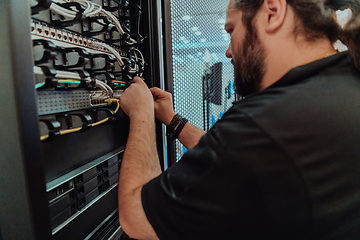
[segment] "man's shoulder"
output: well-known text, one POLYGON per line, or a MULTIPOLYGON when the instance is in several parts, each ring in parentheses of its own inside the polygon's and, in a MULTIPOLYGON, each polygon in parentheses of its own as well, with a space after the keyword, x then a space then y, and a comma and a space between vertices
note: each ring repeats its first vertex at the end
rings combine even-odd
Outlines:
POLYGON ((350 62, 345 52, 336 58, 328 60, 327 64, 322 63, 327 60, 323 60, 293 69, 281 79, 273 85, 259 92, 253 94, 241 100, 234 103, 228 114, 241 111, 244 114, 251 118, 262 118, 265 113, 267 118, 270 118, 278 113, 284 117, 288 116, 287 112, 303 114, 305 109, 308 111, 315 110, 323 106, 327 106, 329 102, 332 102, 331 106, 335 106, 345 102, 339 99, 349 99, 354 92, 360 92, 360 72, 350 62))
MULTIPOLYGON (((281 84, 277 84, 234 103, 233 105, 218 124, 218 129, 226 130, 224 134, 235 134, 239 128, 244 127, 261 130, 265 136, 274 139, 287 145, 285 136, 297 136, 300 130, 312 137, 313 133, 324 134, 328 134, 330 128, 334 126, 349 126, 349 122, 356 122, 360 112, 360 73, 349 64, 340 63, 334 63, 311 74, 306 74, 299 78, 294 80, 292 77, 296 78, 298 71, 303 69, 297 69, 289 74, 285 80, 281 84)), ((311 64, 308 68, 314 68, 311 64)))

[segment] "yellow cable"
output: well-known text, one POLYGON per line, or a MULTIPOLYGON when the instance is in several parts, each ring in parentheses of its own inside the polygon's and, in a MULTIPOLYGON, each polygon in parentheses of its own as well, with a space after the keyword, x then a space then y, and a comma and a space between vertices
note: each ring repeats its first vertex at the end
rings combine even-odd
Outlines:
MULTIPOLYGON (((81 127, 77 128, 74 128, 60 131, 60 135, 63 135, 76 132, 81 130, 83 128, 81 127)), ((110 104, 116 102, 117 104, 117 106, 114 112, 115 115, 118 111, 120 107, 119 101, 116 99, 108 99, 104 101, 110 104)), ((97 126, 108 121, 109 119, 109 117, 106 118, 100 121, 96 122, 92 124, 91 123, 91 127, 97 126)), ((43 135, 45 136, 41 136, 40 139, 41 141, 46 139, 49 138, 49 135, 43 135)))
POLYGON ((116 112, 118 111, 120 107, 119 100, 117 99, 112 98, 114 99, 107 99, 104 101, 110 103, 108 104, 113 103, 117 103, 117 106, 114 112, 114 113, 118 113, 116 112))
POLYGON ((127 83, 123 81, 113 80, 112 81, 112 82, 117 83, 121 83, 125 84, 127 83))
MULTIPOLYGON (((116 102, 117 104, 117 106, 114 112, 116 114, 119 109, 120 105, 119 106, 119 101, 115 99, 107 99, 109 100, 105 100, 105 102, 112 103, 112 102, 116 102)), ((91 124, 92 127, 99 125, 109 120, 109 116, 108 118, 106 118, 102 120, 95 123, 91 124)))
POLYGON ((91 124, 91 127, 93 127, 101 124, 109 120, 109 118, 109 117, 102 120, 95 123, 91 124))
POLYGON ((50 135, 43 135, 45 136, 41 136, 40 138, 41 142, 42 140, 46 140, 49 136, 50 135))
POLYGON ((63 135, 79 131, 83 128, 81 127, 77 127, 79 128, 74 128, 65 130, 61 130, 60 133, 60 135, 63 135))
POLYGON ((78 79, 68 79, 62 78, 57 80, 59 81, 57 82, 65 82, 76 83, 80 83, 82 82, 78 79))

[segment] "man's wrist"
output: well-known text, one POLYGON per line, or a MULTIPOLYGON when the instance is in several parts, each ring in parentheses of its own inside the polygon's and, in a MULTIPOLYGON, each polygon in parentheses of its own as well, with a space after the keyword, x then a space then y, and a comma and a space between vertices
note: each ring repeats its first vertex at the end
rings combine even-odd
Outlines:
POLYGON ((166 120, 167 121, 162 122, 167 126, 169 126, 169 124, 170 124, 172 120, 175 116, 176 115, 174 111, 171 115, 170 113, 169 116, 166 120))
POLYGON ((180 115, 176 114, 175 115, 172 119, 170 123, 168 124, 166 128, 167 128, 167 132, 166 135, 168 136, 173 133, 174 133, 175 130, 178 125, 181 121, 181 119, 182 119, 180 115))
POLYGON ((130 120, 139 119, 139 118, 142 119, 153 119, 155 118, 154 113, 154 111, 153 110, 145 109, 139 109, 137 110, 133 110, 129 116, 130 120))

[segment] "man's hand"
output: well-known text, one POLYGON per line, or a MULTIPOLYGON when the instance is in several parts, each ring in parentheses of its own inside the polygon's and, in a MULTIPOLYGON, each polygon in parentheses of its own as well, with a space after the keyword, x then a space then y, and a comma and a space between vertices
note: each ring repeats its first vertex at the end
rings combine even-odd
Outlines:
POLYGON ((169 93, 158 88, 155 87, 150 89, 151 92, 153 96, 154 101, 155 117, 160 121, 166 125, 169 125, 172 119, 175 115, 175 114, 172 101, 172 95, 169 93))
POLYGON ((120 105, 122 109, 130 118, 130 119, 134 116, 138 115, 140 113, 144 113, 151 111, 153 114, 154 108, 153 98, 150 91, 144 81, 140 77, 135 77, 132 84, 127 88, 121 96, 120 101, 120 105))

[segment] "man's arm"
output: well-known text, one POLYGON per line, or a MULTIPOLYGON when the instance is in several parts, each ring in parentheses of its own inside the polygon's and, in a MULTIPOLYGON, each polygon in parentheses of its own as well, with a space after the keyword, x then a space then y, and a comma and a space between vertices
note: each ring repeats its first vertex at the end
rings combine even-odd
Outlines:
POLYGON ((120 104, 123 110, 130 118, 130 126, 129 135, 120 170, 118 199, 119 205, 119 215, 120 223, 125 232, 133 238, 140 239, 158 239, 157 235, 148 221, 142 206, 141 195, 141 191, 144 184, 161 174, 161 169, 156 147, 154 115, 154 106, 152 96, 145 83, 139 78, 135 78, 133 83, 123 94, 120 100, 120 104))
MULTIPOLYGON (((167 126, 169 125, 172 119, 175 115, 172 100, 172 95, 169 93, 155 87, 150 89, 151 93, 153 94, 154 102, 155 115, 157 119, 167 126)), ((188 149, 190 149, 196 146, 201 138, 205 133, 204 131, 200 129, 189 123, 186 123, 178 138, 181 143, 188 149)))
POLYGON ((205 135, 206 132, 189 123, 186 123, 178 138, 181 143, 188 149, 190 149, 196 146, 200 140, 203 135, 205 135))

